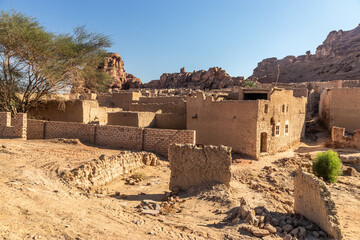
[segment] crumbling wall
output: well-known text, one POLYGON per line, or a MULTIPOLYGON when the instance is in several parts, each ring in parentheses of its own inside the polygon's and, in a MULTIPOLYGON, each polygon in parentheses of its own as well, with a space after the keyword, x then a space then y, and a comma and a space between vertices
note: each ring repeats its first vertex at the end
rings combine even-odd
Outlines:
POLYGON ((162 155, 167 156, 168 154, 168 149, 170 144, 178 143, 179 144, 187 144, 185 143, 195 144, 195 131, 187 130, 179 130, 161 129, 157 129, 145 128, 144 131, 144 138, 143 136, 144 141, 143 150, 147 151, 151 151, 162 154, 162 155))
POLYGON ((25 113, 19 113, 14 116, 14 118, 11 118, 11 113, 9 112, 0 112, 0 137, 9 138, 21 138, 26 139, 27 137, 27 114, 25 113))
POLYGON ((105 126, 96 126, 95 139, 95 144, 99 145, 117 148, 121 148, 135 150, 142 150, 143 132, 142 128, 133 127, 117 126, 107 125, 105 126))
POLYGON ((186 129, 186 114, 182 114, 166 113, 162 113, 160 114, 156 114, 155 121, 156 128, 165 129, 186 129))
POLYGON ((46 121, 45 124, 45 138, 47 139, 60 138, 65 138, 72 139, 76 138, 83 142, 88 143, 94 143, 95 124, 87 124, 68 122, 64 122, 46 121))
POLYGON ((303 216, 319 225, 319 226, 331 236, 336 239, 342 239, 342 236, 339 223, 339 219, 337 215, 336 207, 334 202, 331 198, 331 194, 323 181, 311 174, 298 170, 295 177, 294 182, 294 195, 295 201, 294 208, 295 212, 303 216))
POLYGON ((332 127, 331 135, 332 139, 332 145, 336 148, 360 148, 360 129, 354 131, 354 134, 351 136, 345 136, 345 128, 341 128, 337 127, 333 126, 335 127, 332 127))
POLYGON ((44 139, 44 129, 45 121, 41 120, 29 119, 27 121, 27 139, 44 139))
POLYGON ((131 172, 145 165, 149 165, 153 166, 157 165, 158 159, 156 155, 151 153, 143 152, 137 152, 121 151, 120 155, 108 156, 103 155, 98 158, 84 164, 70 171, 65 171, 60 174, 61 178, 65 180, 65 181, 78 187, 87 188, 94 186, 99 186, 107 183, 120 176, 131 172))
POLYGON ((222 183, 228 186, 230 185, 231 175, 230 169, 232 160, 230 147, 222 146, 215 146, 207 145, 200 147, 190 144, 173 144, 169 146, 169 157, 171 173, 170 184, 170 189, 176 186, 185 191, 191 187, 201 186, 203 184, 222 183))

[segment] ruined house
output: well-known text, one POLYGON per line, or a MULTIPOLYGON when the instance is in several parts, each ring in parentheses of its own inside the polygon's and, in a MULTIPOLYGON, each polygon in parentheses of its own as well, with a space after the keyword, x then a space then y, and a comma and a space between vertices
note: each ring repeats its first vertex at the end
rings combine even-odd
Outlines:
POLYGON ((204 92, 199 92, 194 96, 189 95, 187 99, 187 129, 196 130, 196 143, 207 145, 223 145, 230 146, 235 153, 240 153, 257 159, 261 156, 274 153, 288 149, 299 143, 304 134, 305 119, 307 98, 303 96, 299 97, 294 96, 293 91, 277 88, 270 89, 246 89, 239 92, 238 100, 226 100, 216 101, 213 96, 205 96, 204 92))
POLYGON ((319 107, 319 114, 320 118, 326 127, 330 130, 335 126, 338 127, 345 128, 347 132, 353 133, 355 130, 360 129, 360 88, 333 88, 329 89, 326 89, 321 93, 319 107))

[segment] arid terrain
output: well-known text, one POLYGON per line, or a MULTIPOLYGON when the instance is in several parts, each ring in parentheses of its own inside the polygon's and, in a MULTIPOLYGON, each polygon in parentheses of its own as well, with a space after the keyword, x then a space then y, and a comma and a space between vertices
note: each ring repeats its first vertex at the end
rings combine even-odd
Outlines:
MULTIPOLYGON (((179 193, 180 199, 165 213, 156 216, 142 213, 138 208, 142 200, 152 200, 160 203, 168 189, 170 170, 168 161, 163 158, 158 166, 146 166, 138 171, 145 179, 131 186, 121 177, 103 186, 86 191, 72 187, 58 176, 63 169, 73 168, 103 154, 108 155, 118 154, 120 150, 111 150, 82 144, 78 141, 60 140, 35 140, 1 139, 0 162, 0 235, 3 239, 258 239, 247 231, 239 230, 239 225, 226 219, 239 204, 242 196, 252 208, 263 207, 272 213, 286 218, 292 211, 293 203, 293 178, 295 170, 300 166, 310 167, 310 156, 323 149, 322 145, 310 146, 303 144, 294 152, 290 151, 267 157, 259 161, 246 160, 238 156, 233 156, 232 177, 231 186, 229 190, 222 186, 217 186, 212 189, 204 190, 199 193, 179 193)), ((330 185, 332 195, 337 205, 342 229, 345 239, 359 239, 360 233, 358 226, 360 222, 360 174, 353 171, 352 176, 341 176, 339 183, 330 185)), ((265 237, 262 239, 283 239, 281 233, 265 237)))

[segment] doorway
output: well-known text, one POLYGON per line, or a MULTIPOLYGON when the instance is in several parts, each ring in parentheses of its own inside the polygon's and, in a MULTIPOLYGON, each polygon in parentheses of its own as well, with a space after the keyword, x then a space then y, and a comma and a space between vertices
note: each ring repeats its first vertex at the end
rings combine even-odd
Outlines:
POLYGON ((265 132, 261 133, 261 137, 260 148, 260 152, 267 152, 267 134, 268 133, 265 132))

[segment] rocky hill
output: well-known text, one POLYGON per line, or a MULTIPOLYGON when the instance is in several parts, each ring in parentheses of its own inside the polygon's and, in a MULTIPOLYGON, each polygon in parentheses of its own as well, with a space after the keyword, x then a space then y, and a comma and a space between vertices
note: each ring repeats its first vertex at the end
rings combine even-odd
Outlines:
MULTIPOLYGON (((98 67, 99 70, 107 72, 112 78, 112 82, 107 86, 110 91, 119 90, 126 90, 130 88, 137 88, 141 87, 142 83, 140 79, 131 74, 125 72, 124 63, 121 57, 118 53, 108 53, 104 60, 98 67)), ((86 85, 85 79, 81 79, 75 83, 71 91, 71 92, 76 93, 88 93, 94 91, 86 85)))
POLYGON ((113 78, 113 82, 110 84, 109 88, 114 89, 124 90, 131 88, 139 88, 142 83, 140 79, 131 74, 125 72, 124 65, 124 63, 121 57, 118 53, 109 53, 109 54, 104 60, 104 64, 99 68, 107 72, 113 78))
POLYGON ((216 89, 240 85, 244 79, 244 77, 232 77, 227 74, 225 70, 217 67, 212 67, 207 71, 203 70, 190 72, 185 72, 184 68, 180 68, 180 73, 165 73, 161 75, 160 80, 154 80, 144 85, 144 87, 149 88, 195 88, 206 89, 204 88, 212 89, 216 89))
POLYGON ((342 31, 342 30, 330 32, 323 44, 317 47, 315 55, 307 51, 306 55, 294 56, 288 56, 282 59, 272 58, 265 59, 254 69, 253 74, 250 78, 256 77, 262 83, 266 83, 275 82, 279 71, 279 82, 300 82, 319 81, 340 80, 344 79, 351 80, 360 79, 360 25, 351 31, 342 31))

